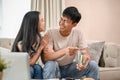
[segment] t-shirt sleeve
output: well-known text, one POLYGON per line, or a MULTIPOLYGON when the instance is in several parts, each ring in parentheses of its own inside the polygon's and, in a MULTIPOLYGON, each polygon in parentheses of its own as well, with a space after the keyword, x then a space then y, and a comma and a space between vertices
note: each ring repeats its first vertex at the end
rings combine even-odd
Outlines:
POLYGON ((51 30, 48 30, 46 34, 49 36, 49 40, 48 45, 52 46, 53 48, 53 39, 52 35, 53 37, 52 32, 51 30))
POLYGON ((79 39, 78 42, 79 40, 78 47, 82 49, 84 48, 87 48, 88 47, 87 43, 83 34, 79 29, 78 31, 78 35, 79 33, 78 38, 79 39))

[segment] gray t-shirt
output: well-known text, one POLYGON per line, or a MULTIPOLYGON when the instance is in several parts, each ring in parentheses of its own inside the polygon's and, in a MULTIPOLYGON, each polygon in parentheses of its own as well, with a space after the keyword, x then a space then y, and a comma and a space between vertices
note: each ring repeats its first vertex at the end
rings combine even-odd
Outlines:
MULTIPOLYGON (((59 29, 51 29, 53 30, 49 30, 47 33, 50 37, 51 38, 48 44, 54 48, 52 49, 56 51, 67 47, 79 47, 80 49, 88 47, 87 46, 87 45, 82 33, 81 32, 79 29, 73 29, 70 34, 69 36, 64 37, 60 34, 59 29)), ((57 58, 57 62, 58 62, 60 66, 63 66, 68 64, 72 62, 73 62, 73 61, 75 57, 75 55, 69 56, 71 55, 64 55, 64 56, 58 59, 57 58)))

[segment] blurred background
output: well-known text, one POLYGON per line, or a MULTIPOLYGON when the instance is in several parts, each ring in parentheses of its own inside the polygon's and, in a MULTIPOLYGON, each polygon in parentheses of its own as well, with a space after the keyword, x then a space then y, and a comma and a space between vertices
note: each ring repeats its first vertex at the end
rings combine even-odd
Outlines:
POLYGON ((116 43, 120 44, 120 36, 119 38, 120 30, 120 0, 0 0, 0 38, 15 38, 20 27, 23 17, 25 13, 31 10, 35 10, 40 11, 43 16, 44 16, 46 24, 46 30, 53 28, 58 28, 59 24, 59 19, 64 8, 68 7, 69 6, 73 6, 77 7, 82 16, 82 18, 78 25, 78 29, 79 27, 83 32, 87 40, 94 40, 107 41, 116 43))

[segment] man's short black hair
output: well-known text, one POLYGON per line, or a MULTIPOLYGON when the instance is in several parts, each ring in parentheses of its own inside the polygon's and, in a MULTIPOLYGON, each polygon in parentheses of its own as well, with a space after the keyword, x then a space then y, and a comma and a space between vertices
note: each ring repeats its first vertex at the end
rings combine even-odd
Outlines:
POLYGON ((72 7, 68 7, 64 10, 62 15, 64 16, 62 17, 66 17, 70 18, 73 22, 74 24, 75 22, 78 23, 80 21, 81 17, 81 15, 76 7, 70 6, 72 7))

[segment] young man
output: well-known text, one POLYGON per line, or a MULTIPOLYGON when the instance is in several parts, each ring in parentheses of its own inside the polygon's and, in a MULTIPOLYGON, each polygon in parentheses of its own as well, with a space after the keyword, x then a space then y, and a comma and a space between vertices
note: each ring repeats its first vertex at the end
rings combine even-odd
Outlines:
POLYGON ((73 7, 67 7, 63 12, 62 16, 59 23, 60 28, 58 29, 49 30, 47 33, 51 39, 50 40, 48 44, 44 50, 44 58, 45 64, 43 72, 43 77, 44 79, 57 78, 81 78, 83 76, 94 78, 96 80, 100 79, 99 78, 99 70, 98 66, 94 61, 90 61, 90 54, 89 56, 87 45, 83 36, 83 35, 79 29, 72 29, 77 25, 81 18, 81 14, 78 12, 77 8, 73 7), (78 49, 82 51, 84 51, 85 59, 84 65, 88 60, 88 65, 86 66, 82 65, 84 66, 79 65, 75 62, 72 61, 75 59, 76 52, 78 49))

